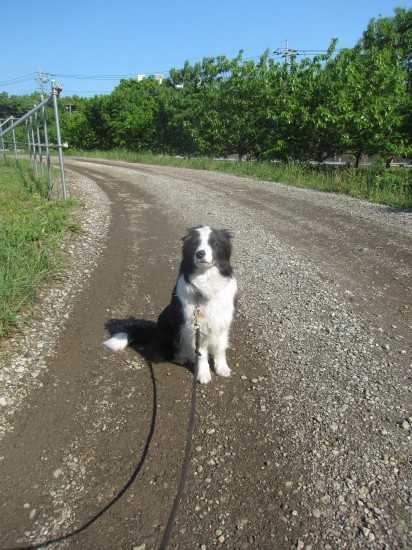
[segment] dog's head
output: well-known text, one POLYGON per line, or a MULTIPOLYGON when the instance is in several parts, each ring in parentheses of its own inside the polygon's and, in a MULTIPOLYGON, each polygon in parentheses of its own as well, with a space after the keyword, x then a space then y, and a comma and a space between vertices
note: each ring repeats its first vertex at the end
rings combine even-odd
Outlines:
POLYGON ((197 269, 202 270, 206 270, 212 267, 217 267, 222 276, 230 276, 233 272, 230 264, 231 250, 231 234, 226 230, 218 230, 205 226, 199 226, 189 230, 183 239, 181 271, 187 274, 193 273, 197 269))

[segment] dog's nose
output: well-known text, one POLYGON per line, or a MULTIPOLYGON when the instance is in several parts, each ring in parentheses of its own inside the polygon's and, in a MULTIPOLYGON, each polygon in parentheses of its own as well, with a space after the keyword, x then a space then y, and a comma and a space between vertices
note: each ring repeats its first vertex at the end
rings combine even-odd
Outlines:
POLYGON ((204 258, 206 254, 207 253, 203 250, 198 250, 195 255, 196 255, 196 258, 200 260, 204 258))

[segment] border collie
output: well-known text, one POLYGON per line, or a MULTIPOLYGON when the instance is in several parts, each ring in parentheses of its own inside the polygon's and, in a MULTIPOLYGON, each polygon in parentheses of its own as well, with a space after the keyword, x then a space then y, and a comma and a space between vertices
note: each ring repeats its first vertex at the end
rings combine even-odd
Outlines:
POLYGON ((226 350, 228 346, 229 332, 234 313, 237 285, 230 262, 231 252, 231 236, 228 231, 213 229, 207 226, 199 226, 189 230, 183 239, 182 256, 177 282, 174 288, 170 304, 161 312, 156 324, 127 327, 125 332, 116 333, 108 340, 104 342, 105 346, 114 351, 123 350, 130 343, 141 349, 147 359, 154 362, 170 361, 182 364, 195 362, 195 350, 194 313, 196 308, 200 307, 200 337, 198 371, 198 383, 208 383, 211 379, 208 357, 212 356, 216 374, 227 377, 231 372, 226 360, 226 350))

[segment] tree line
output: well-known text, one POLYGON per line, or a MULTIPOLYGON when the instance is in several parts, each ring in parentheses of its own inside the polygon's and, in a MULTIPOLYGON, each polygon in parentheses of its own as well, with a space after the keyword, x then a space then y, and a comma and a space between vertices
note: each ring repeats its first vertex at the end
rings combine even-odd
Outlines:
MULTIPOLYGON (((59 100, 62 137, 71 147, 86 150, 104 150, 121 149, 190 156, 237 156, 265 160, 315 160, 319 162, 336 155, 350 154, 357 166, 362 155, 377 155, 386 160, 396 155, 407 156, 412 153, 412 9, 396 8, 393 17, 372 19, 357 44, 352 48, 336 50, 337 40, 333 39, 327 52, 313 58, 300 59, 292 54, 288 63, 278 62, 266 50, 257 61, 244 59, 242 52, 232 59, 222 56, 206 58, 192 65, 187 61, 181 69, 170 69, 169 77, 160 82, 154 78, 122 80, 110 95, 97 95, 91 98, 64 97, 59 100)), ((33 105, 33 96, 17 97, 2 93, 0 97, 0 117, 19 116, 33 105)))

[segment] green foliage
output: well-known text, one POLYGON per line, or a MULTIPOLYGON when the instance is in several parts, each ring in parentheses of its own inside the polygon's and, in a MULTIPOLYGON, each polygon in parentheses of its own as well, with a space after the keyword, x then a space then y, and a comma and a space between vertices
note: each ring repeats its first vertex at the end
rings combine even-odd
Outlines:
POLYGON ((32 109, 34 104, 38 103, 39 97, 37 93, 25 96, 9 96, 7 93, 3 92, 0 95, 0 119, 5 119, 11 116, 18 118, 24 114, 31 109, 32 109))
POLYGON ((346 76, 344 86, 338 91, 336 96, 344 133, 342 146, 349 152, 353 153, 358 161, 362 154, 378 154, 385 156, 408 154, 408 140, 402 129, 402 112, 405 105, 408 101, 408 93, 405 83, 405 75, 392 51, 384 49, 380 50, 373 47, 363 52, 354 50, 341 52, 335 61, 336 69, 346 76))
POLYGON ((32 303, 39 285, 45 278, 55 271, 59 265, 58 248, 64 233, 69 230, 77 230, 76 226, 70 223, 69 216, 72 201, 47 201, 48 188, 44 182, 36 178, 31 169, 20 160, 18 171, 15 167, 0 166, 0 337, 6 334, 21 323, 23 313, 32 303))
MULTIPOLYGON (((236 153, 239 159, 323 162, 326 158, 346 154, 353 158, 357 169, 363 155, 372 155, 385 161, 394 156, 412 156, 412 9, 396 8, 393 17, 372 19, 355 48, 336 51, 337 40, 333 39, 326 54, 309 59, 292 58, 289 64, 275 62, 266 51, 259 60, 244 60, 241 52, 231 60, 223 56, 205 58, 192 65, 187 61, 182 68, 172 68, 162 84, 152 78, 122 81, 110 95, 82 99, 78 97, 64 98, 59 101, 63 139, 72 147, 87 150, 102 150, 125 149, 136 152, 148 150, 153 152, 190 156, 216 156, 225 158, 236 153)), ((0 98, 0 112, 15 113, 20 109, 15 98, 2 94, 0 98)), ((51 141, 55 136, 50 128, 51 141)))
POLYGON ((394 17, 388 17, 371 20, 360 41, 359 44, 365 51, 373 49, 384 50, 388 50, 396 53, 397 58, 408 75, 408 85, 410 90, 412 85, 412 9, 400 8, 395 8, 395 13, 394 17))

